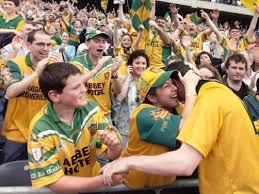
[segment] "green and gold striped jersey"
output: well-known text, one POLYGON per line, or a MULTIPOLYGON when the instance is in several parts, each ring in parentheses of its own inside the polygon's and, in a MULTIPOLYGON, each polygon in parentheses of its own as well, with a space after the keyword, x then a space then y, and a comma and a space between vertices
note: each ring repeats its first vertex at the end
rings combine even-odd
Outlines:
POLYGON ((70 126, 60 120, 51 103, 47 105, 35 116, 30 125, 30 128, 28 142, 28 156, 32 185, 34 187, 39 187, 46 186, 57 181, 64 175, 84 177, 92 177, 97 175, 100 168, 100 164, 96 161, 96 157, 104 152, 108 148, 103 144, 98 144, 97 130, 104 130, 108 125, 96 102, 88 100, 87 106, 75 109, 73 122, 70 126))
MULTIPOLYGON (((86 96, 87 99, 95 100, 98 104, 104 114, 110 114, 111 112, 111 100, 110 95, 112 79, 111 80, 112 70, 113 60, 111 59, 104 63, 104 64, 102 69, 92 78, 87 81, 86 86, 87 89, 86 96)), ((86 72, 90 71, 94 68, 88 54, 86 55, 82 55, 75 58, 71 63, 78 67, 81 71, 82 72, 86 72)))

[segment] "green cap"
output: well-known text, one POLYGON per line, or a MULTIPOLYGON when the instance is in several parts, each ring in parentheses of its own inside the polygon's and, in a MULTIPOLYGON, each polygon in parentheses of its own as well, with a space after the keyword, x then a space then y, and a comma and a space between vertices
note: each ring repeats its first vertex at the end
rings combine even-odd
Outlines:
POLYGON ((91 30, 86 36, 86 40, 88 41, 98 35, 104 36, 104 37, 108 39, 109 37, 110 36, 106 33, 102 31, 94 29, 95 30, 91 30))

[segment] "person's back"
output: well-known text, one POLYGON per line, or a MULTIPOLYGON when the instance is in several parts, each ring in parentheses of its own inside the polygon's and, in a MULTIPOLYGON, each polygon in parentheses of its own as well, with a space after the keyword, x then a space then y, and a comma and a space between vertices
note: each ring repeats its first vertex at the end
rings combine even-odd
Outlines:
POLYGON ((258 149, 259 143, 259 138, 256 134, 253 124, 240 99, 226 87, 218 83, 210 82, 203 85, 199 91, 195 105, 189 117, 183 127, 178 137, 179 140, 192 146, 200 152, 204 158, 199 166, 199 185, 201 194, 209 193, 214 194, 222 193, 226 194, 235 193, 259 193, 259 189, 258 185, 259 179, 259 167, 258 163, 259 153, 258 149))

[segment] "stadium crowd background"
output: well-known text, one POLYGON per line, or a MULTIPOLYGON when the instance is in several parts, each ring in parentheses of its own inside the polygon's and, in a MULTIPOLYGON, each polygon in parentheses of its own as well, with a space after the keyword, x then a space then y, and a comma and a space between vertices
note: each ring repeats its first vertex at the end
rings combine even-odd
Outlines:
MULTIPOLYGON (((137 121, 130 119, 130 115, 141 102, 137 88, 137 82, 148 65, 167 70, 173 62, 179 62, 188 63, 190 67, 198 71, 203 78, 214 79, 226 85, 245 103, 257 130, 258 126, 259 113, 257 97, 258 93, 259 61, 259 32, 257 25, 259 6, 255 7, 253 18, 249 16, 234 16, 230 13, 221 13, 217 10, 206 11, 196 8, 185 7, 152 0, 146 14, 141 16, 136 12, 136 20, 132 19, 129 13, 133 6, 131 1, 118 0, 118 2, 101 0, 86 1, 48 1, 32 0, 14 1, 2 0, 0 10, 1 81, 2 85, 1 96, 1 103, 2 119, 4 123, 2 133, 5 138, 2 142, 9 142, 4 150, 5 156, 0 154, 0 162, 9 162, 27 158, 27 151, 20 156, 17 151, 10 149, 15 147, 14 142, 18 142, 20 150, 27 150, 29 124, 33 117, 47 102, 40 90, 37 79, 32 81, 27 87, 15 84, 23 82, 26 77, 34 72, 39 76, 43 70, 43 62, 37 60, 37 65, 29 70, 24 65, 31 66, 27 60, 30 52, 31 64, 37 56, 40 60, 43 55, 53 62, 70 62, 84 72, 88 72, 90 77, 87 81, 87 98, 95 100, 111 126, 114 125, 121 134, 124 149, 128 140, 128 135, 137 121), (31 50, 34 41, 44 40, 45 35, 50 38, 51 42, 47 49, 44 53, 40 49, 31 50), (101 41, 105 42, 99 49, 90 44, 97 35, 110 38, 101 41), (240 72, 236 73, 228 69, 231 61, 245 65, 239 68, 240 72), (109 68, 110 63, 114 63, 107 75, 100 70, 100 64, 109 68), (134 67, 134 61, 140 57, 144 67, 134 67), (92 52, 104 56, 97 59, 87 59, 92 52), (39 33, 41 38, 35 39, 36 35, 31 32, 35 30, 43 30, 45 34, 39 33), (18 101, 22 98, 28 98, 28 101, 39 100, 36 104, 18 101), (104 80, 92 78, 99 75, 103 73, 104 80), (146 27, 145 19, 151 20, 146 27), (93 67, 87 69, 81 66, 93 67), (7 6, 6 2, 13 4, 7 6), (28 110, 28 115, 23 113, 28 110), (112 56, 112 62, 108 56, 112 56), (29 42, 29 47, 25 42, 29 42)), ((30 168, 37 168, 37 159, 37 154, 42 154, 36 151, 29 153, 30 168)), ((156 181, 144 186, 159 186, 173 182, 176 178, 171 176, 170 180, 156 181)), ((242 6, 240 1, 232 0, 214 0, 210 2, 242 6)), ((180 105, 173 114, 185 113, 184 99, 179 99, 180 105)), ((127 185, 131 188, 139 188, 143 186, 129 179, 127 185)), ((102 163, 106 163, 108 158, 97 158, 102 163)), ((157 142, 144 137, 145 142, 157 142)), ((164 152, 169 151, 172 147, 167 145, 164 152)), ((123 156, 128 156, 127 148, 123 152, 123 156)), ((140 127, 136 124, 135 129, 140 127)), ((139 154, 149 154, 144 152, 139 154)), ((29 141, 34 142, 33 138, 29 141)), ((35 185, 39 184, 35 181, 35 185)))

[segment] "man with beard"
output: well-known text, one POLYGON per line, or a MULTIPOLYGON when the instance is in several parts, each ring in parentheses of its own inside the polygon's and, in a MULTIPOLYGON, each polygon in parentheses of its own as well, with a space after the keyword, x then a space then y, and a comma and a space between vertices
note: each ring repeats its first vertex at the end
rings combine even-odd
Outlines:
POLYGON ((86 96, 87 99, 91 99, 96 101, 100 107, 102 112, 110 122, 111 120, 111 101, 110 96, 111 88, 117 95, 121 90, 121 82, 119 81, 117 71, 122 62, 122 60, 118 58, 112 59, 108 56, 103 57, 104 49, 105 51, 106 42, 109 37, 106 33, 99 30, 94 29, 87 34, 86 39, 87 43, 86 43, 89 50, 88 54, 77 56, 71 63, 75 65, 80 68, 82 72, 91 72, 92 78, 87 81, 86 85, 87 89, 86 96), (97 66, 101 66, 101 68, 96 68, 97 66))
POLYGON ((7 138, 4 148, 4 162, 8 162, 27 159, 27 145, 29 124, 33 116, 46 104, 46 100, 39 87, 38 78, 44 68, 49 61, 61 61, 62 59, 59 53, 52 53, 50 57, 48 57, 51 44, 51 38, 44 31, 40 30, 29 32, 27 40, 27 47, 30 52, 26 55, 17 57, 7 62, 2 74, 4 81, 4 87, 6 91, 6 97, 9 99, 3 127, 3 135, 7 138))

